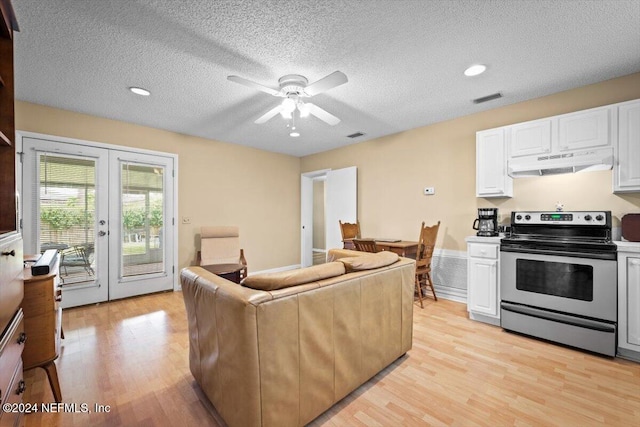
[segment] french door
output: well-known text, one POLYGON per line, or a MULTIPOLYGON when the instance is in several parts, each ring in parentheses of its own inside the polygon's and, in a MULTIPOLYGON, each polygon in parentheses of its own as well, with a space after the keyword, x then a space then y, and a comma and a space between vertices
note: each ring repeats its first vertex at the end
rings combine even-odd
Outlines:
POLYGON ((25 137, 23 141, 23 232, 25 253, 37 254, 54 248, 60 252, 60 278, 63 292, 62 307, 71 307, 172 289, 174 282, 174 162, 174 157, 25 137))

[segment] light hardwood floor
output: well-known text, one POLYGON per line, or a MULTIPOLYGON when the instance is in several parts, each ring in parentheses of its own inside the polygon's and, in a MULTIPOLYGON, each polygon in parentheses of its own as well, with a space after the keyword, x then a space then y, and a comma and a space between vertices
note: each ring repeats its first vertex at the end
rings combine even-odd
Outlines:
MULTIPOLYGON (((640 418, 640 364, 618 359, 611 359, 505 332, 499 328, 468 320, 465 305, 445 300, 435 301, 428 299, 423 310, 415 306, 413 349, 314 421, 313 426, 563 426, 638 426, 640 418)), ((188 341, 185 311, 181 292, 170 292, 63 311, 64 336, 62 354, 57 362, 64 403, 88 404, 92 411, 95 404, 110 405, 110 413, 30 413, 26 418, 26 426, 217 426, 221 424, 191 376, 188 366, 188 341)), ((43 370, 38 369, 25 372, 27 387, 25 402, 53 402, 53 397, 43 370)))

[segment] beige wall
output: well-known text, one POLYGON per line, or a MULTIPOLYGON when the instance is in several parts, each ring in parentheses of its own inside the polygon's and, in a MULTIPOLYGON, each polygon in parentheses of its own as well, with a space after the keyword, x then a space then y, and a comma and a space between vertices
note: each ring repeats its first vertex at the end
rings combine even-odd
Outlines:
POLYGON ((179 166, 179 216, 191 216, 191 224, 183 225, 177 217, 179 237, 178 245, 180 269, 194 261, 199 229, 205 225, 239 225, 241 232, 241 243, 248 261, 250 272, 300 263, 300 162, 298 158, 255 149, 131 124, 18 101, 16 105, 16 129, 21 130, 177 154, 179 166))
POLYGON ((514 180, 514 197, 510 199, 487 199, 475 197, 475 135, 477 131, 614 103, 640 98, 640 73, 512 105, 491 110, 306 157, 301 158, 301 171, 306 172, 328 168, 338 168, 356 165, 358 169, 358 215, 363 235, 389 237, 416 240, 421 222, 425 221, 429 224, 442 220, 438 246, 445 249, 466 250, 464 238, 475 233, 471 226, 479 207, 499 207, 501 222, 507 223, 510 211, 523 209, 554 210, 556 202, 561 201, 567 210, 607 209, 612 211, 617 226, 621 215, 630 212, 640 212, 640 194, 612 195, 612 171, 605 171, 520 179, 514 180), (424 186, 435 186, 435 196, 424 196, 422 192, 424 186))

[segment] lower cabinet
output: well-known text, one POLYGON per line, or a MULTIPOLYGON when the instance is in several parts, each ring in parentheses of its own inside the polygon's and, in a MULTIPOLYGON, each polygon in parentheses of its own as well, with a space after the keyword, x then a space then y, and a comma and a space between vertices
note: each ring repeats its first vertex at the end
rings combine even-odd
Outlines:
POLYGON ((473 238, 467 238, 468 268, 467 278, 468 300, 468 311, 471 319, 477 320, 496 325, 500 325, 499 264, 499 238, 473 238))
POLYGON ((631 250, 635 246, 636 251, 626 251, 620 247, 618 249, 618 355, 638 361, 640 361, 640 244, 629 245, 631 250))

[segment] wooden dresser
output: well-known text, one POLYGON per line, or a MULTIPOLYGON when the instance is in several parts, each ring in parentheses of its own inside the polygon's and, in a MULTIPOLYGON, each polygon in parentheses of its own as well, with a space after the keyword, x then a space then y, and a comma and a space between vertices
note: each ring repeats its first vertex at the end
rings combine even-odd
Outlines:
POLYGON ((0 0, 0 402, 0 427, 21 425, 25 422, 20 406, 25 388, 22 373, 22 357, 25 341, 23 313, 20 307, 23 299, 23 283, 22 279, 23 257, 23 243, 17 227, 16 190, 16 164, 14 102, 13 32, 19 30, 10 0, 0 0), (17 404, 6 413, 2 408, 8 403, 17 404))
MULTIPOLYGON (((22 356, 26 337, 24 330, 23 312, 20 307, 23 297, 22 262, 22 240, 18 234, 0 239, 0 330, 2 334, 0 338, 0 398, 3 408, 5 403, 21 403, 24 389, 22 356)), ((6 412, 0 409, 0 427, 21 425, 23 414, 13 410, 6 412)))
POLYGON ((55 401, 61 403, 61 394, 55 361, 59 357, 62 332, 62 309, 59 303, 61 299, 61 290, 59 286, 58 261, 49 274, 44 275, 32 276, 30 268, 24 268, 24 297, 22 305, 24 316, 24 329, 28 338, 25 344, 23 356, 24 370, 40 367, 46 371, 55 401))

